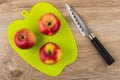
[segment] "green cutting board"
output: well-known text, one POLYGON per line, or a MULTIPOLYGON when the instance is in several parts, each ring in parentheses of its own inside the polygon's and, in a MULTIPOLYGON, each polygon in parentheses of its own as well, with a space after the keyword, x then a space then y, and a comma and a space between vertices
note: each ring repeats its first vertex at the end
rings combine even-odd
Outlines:
POLYGON ((22 57, 25 61, 36 69, 48 75, 52 76, 56 76, 61 73, 65 66, 75 61, 77 56, 77 50, 76 43, 73 36, 69 26, 65 19, 64 18, 61 14, 54 6, 49 3, 45 2, 41 2, 33 6, 30 12, 28 12, 25 10, 22 11, 22 16, 26 17, 25 18, 24 20, 17 20, 11 23, 8 28, 8 38, 9 42, 12 47, 17 53, 20 57, 22 57), (39 50, 41 47, 43 45, 48 42, 53 42, 57 44, 60 48, 62 52, 62 56, 60 60, 60 61, 53 65, 46 65, 41 62, 39 55, 39 50), (52 13, 56 15, 59 19, 61 23, 61 26, 59 30, 56 34, 52 36, 48 36, 41 34, 39 30, 38 29, 38 21, 40 17, 47 13, 52 13), (17 47, 14 42, 14 37, 16 32, 20 29, 23 29, 21 28, 26 28, 30 29, 35 33, 37 40, 37 42, 33 48, 25 50, 23 50, 17 47))

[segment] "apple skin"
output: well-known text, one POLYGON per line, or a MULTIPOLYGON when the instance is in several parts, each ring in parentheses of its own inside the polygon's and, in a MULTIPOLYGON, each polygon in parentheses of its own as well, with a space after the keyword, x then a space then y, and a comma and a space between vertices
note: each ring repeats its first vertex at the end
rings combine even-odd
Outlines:
POLYGON ((40 18, 38 22, 38 27, 41 33, 45 34, 46 35, 50 36, 56 33, 57 33, 57 32, 59 29, 61 24, 59 19, 52 13, 48 13, 46 14, 45 14, 41 17, 40 18))
POLYGON ((43 63, 49 65, 51 65, 57 63, 60 59, 62 55, 62 53, 60 49, 57 44, 56 44, 52 42, 49 42, 45 44, 40 48, 39 54, 40 52, 40 58, 42 62, 43 63))
POLYGON ((17 46, 18 47, 22 49, 27 49, 31 48, 35 45, 36 41, 36 36, 35 35, 31 30, 23 28, 24 29, 20 29, 19 32, 18 30, 14 37, 14 41, 17 46))

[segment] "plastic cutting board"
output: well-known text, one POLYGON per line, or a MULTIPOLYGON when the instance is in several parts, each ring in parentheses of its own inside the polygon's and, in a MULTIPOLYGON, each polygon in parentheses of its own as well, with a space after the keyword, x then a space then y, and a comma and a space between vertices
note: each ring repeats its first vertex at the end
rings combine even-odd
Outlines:
POLYGON ((76 43, 73 36, 69 26, 65 19, 64 18, 61 14, 54 6, 49 3, 45 2, 40 2, 33 6, 30 12, 29 12, 25 10, 22 11, 22 16, 26 17, 25 18, 24 20, 17 20, 11 23, 8 28, 8 38, 9 42, 12 47, 20 57, 26 61, 26 62, 39 71, 40 71, 50 76, 56 76, 61 73, 65 66, 75 61, 77 56, 77 48, 76 43), (60 48, 62 52, 62 56, 60 60, 60 61, 53 65, 46 65, 41 62, 39 55, 39 50, 41 47, 43 45, 48 42, 53 42, 57 44, 60 48), (52 36, 48 36, 41 34, 39 30, 38 29, 38 21, 40 17, 47 13, 52 13, 56 15, 59 19, 61 23, 61 26, 59 30, 56 34, 52 36), (30 29, 35 33, 37 40, 37 42, 33 48, 25 50, 23 50, 17 47, 14 42, 14 37, 16 32, 22 28, 26 28, 30 29))

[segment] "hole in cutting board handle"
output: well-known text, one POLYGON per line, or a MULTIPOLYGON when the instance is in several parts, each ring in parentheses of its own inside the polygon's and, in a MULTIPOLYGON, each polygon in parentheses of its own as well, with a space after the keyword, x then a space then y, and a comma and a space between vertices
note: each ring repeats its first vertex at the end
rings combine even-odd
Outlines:
POLYGON ((25 10, 24 9, 21 13, 22 16, 26 18, 29 16, 29 12, 25 10))

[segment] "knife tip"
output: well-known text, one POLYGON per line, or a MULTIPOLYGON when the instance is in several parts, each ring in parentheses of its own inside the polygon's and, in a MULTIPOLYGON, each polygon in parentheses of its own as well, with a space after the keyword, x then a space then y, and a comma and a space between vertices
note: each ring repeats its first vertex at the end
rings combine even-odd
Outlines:
POLYGON ((68 3, 65 3, 66 8, 69 9, 70 7, 68 3))
POLYGON ((65 6, 68 6, 68 3, 65 3, 65 6))

